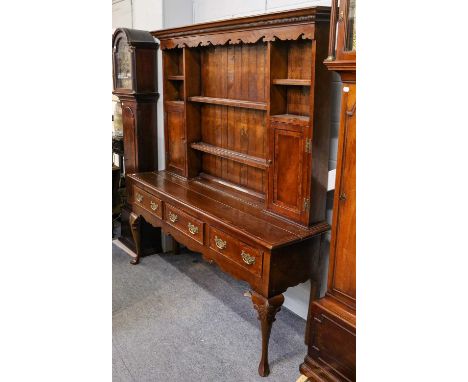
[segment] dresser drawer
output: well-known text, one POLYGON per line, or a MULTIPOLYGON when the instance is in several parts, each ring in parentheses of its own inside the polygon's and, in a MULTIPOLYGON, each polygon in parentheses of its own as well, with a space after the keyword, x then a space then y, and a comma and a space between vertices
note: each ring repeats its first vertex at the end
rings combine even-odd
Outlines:
POLYGON ((160 199, 135 186, 133 189, 133 199, 134 203, 142 207, 150 212, 157 217, 162 218, 162 203, 160 199))
POLYGON ((251 247, 237 239, 215 228, 210 227, 209 234, 209 244, 210 248, 246 269, 255 275, 261 276, 262 272, 262 259, 263 261, 262 253, 258 250, 251 247))
POLYGON ((175 228, 182 233, 203 245, 204 241, 204 223, 179 209, 166 203, 165 206, 165 221, 170 225, 175 228))

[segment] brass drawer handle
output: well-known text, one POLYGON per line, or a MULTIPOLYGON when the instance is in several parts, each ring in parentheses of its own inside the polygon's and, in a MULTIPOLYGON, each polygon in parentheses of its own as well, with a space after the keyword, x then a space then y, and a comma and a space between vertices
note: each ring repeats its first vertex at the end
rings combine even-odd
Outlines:
POLYGON ((248 253, 243 250, 242 249, 241 255, 243 260, 246 264, 251 265, 255 263, 255 257, 252 256, 248 253))
POLYGON ((193 235, 197 234, 199 232, 199 228, 191 223, 189 222, 188 224, 188 228, 189 232, 193 235))
POLYGON ((143 195, 139 194, 141 193, 136 193, 136 198, 137 202, 141 203, 143 200, 143 195))
POLYGON ((216 246, 220 249, 221 249, 221 250, 226 248, 227 244, 227 242, 216 236, 214 237, 216 238, 214 238, 216 246))
POLYGON ((153 201, 151 201, 150 204, 151 209, 154 211, 156 211, 158 209, 159 205, 153 201))
POLYGON ((178 215, 175 214, 170 211, 169 212, 169 220, 173 223, 177 222, 178 220, 178 215))

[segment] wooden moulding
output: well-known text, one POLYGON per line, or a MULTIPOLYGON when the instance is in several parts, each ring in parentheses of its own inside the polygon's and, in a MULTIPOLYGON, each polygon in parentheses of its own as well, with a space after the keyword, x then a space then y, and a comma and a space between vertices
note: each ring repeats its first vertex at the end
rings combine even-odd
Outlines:
POLYGON ((177 80, 182 81, 184 80, 184 76, 182 75, 168 75, 167 78, 169 80, 177 80))
POLYGON ((311 86, 311 80, 309 79, 273 79, 272 82, 275 85, 282 85, 301 86, 311 86))
POLYGON ((253 167, 261 169, 267 169, 270 165, 271 161, 261 158, 256 157, 235 151, 215 146, 202 142, 192 143, 191 147, 196 150, 213 155, 224 158, 253 167))
POLYGON ((259 102, 244 100, 231 99, 223 98, 219 98, 199 96, 188 97, 188 101, 195 102, 213 104, 228 106, 260 110, 267 110, 267 104, 264 102, 259 102))
POLYGON ((235 44, 247 44, 280 40, 313 39, 316 22, 329 20, 330 7, 312 7, 288 11, 240 18, 192 25, 151 32, 152 35, 161 41, 161 49, 168 49, 188 47, 192 48, 201 46, 235 44))

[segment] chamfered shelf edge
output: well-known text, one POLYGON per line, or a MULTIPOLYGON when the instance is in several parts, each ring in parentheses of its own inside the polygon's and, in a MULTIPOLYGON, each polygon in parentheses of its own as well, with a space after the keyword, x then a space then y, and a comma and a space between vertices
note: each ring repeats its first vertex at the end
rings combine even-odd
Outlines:
POLYGON ((230 106, 244 108, 262 110, 266 110, 268 105, 264 102, 260 102, 244 100, 233 99, 223 98, 210 97, 200 96, 193 96, 188 98, 189 101, 202 103, 222 105, 226 106, 230 106))
POLYGON ((289 79, 285 78, 287 79, 274 79, 272 80, 272 84, 277 85, 284 85, 303 86, 311 86, 311 80, 305 79, 289 79))
POLYGON ((184 79, 184 75, 168 75, 167 78, 169 80, 176 80, 183 81, 184 79))
POLYGON ((269 160, 257 157, 231 150, 212 145, 204 142, 197 142, 190 144, 191 148, 199 151, 220 157, 251 166, 257 168, 262 169, 266 169, 271 165, 269 160))

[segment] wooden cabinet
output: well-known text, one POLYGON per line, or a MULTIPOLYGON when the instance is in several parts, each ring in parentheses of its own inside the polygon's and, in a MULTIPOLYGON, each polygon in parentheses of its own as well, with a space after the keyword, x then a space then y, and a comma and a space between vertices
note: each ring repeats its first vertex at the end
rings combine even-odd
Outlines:
POLYGON ((128 176, 135 189, 142 190, 161 201, 163 215, 158 217, 131 195, 135 238, 140 238, 137 222, 144 220, 162 229, 190 249, 202 253, 203 257, 234 277, 250 284, 253 304, 258 313, 262 335, 262 351, 258 371, 261 376, 269 375, 268 344, 272 323, 284 300, 282 293, 290 287, 306 281, 314 276, 322 234, 330 228, 325 221, 325 206, 328 172, 330 85, 331 74, 323 64, 327 54, 330 8, 314 7, 278 13, 201 24, 152 32, 153 36, 159 39, 163 57, 164 121, 166 156, 166 170, 141 172, 128 176))
POLYGON ((338 8, 337 0, 333 3, 330 33, 331 44, 329 54, 325 63, 330 70, 336 70, 340 75, 342 82, 340 123, 336 181, 335 188, 327 292, 323 299, 311 301, 308 318, 306 343, 308 344, 308 353, 300 367, 301 372, 314 381, 356 381, 356 375, 356 169, 356 80, 354 0, 341 0, 338 8), (338 21, 338 35, 336 32, 334 19, 338 21))

